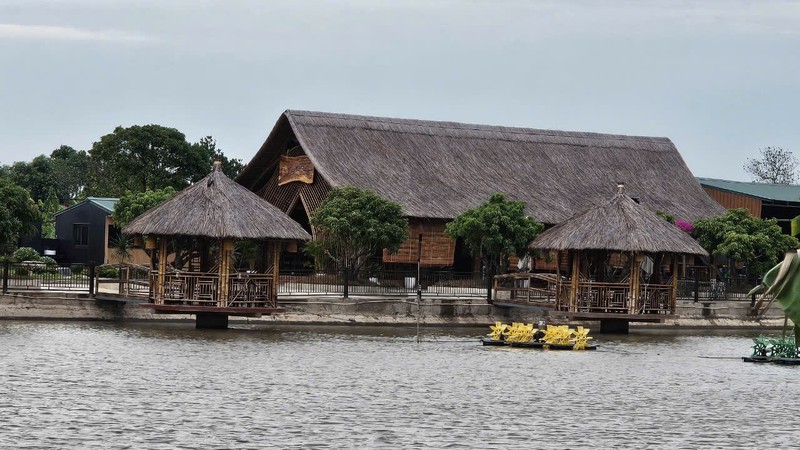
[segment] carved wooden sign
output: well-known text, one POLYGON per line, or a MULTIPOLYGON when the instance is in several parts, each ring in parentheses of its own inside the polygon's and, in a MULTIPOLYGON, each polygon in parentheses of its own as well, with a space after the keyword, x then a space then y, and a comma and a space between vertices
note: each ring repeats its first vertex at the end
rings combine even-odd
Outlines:
POLYGON ((279 168, 278 182, 278 186, 292 182, 299 181, 308 184, 312 184, 314 176, 314 166, 308 157, 304 156, 295 157, 281 156, 279 168))

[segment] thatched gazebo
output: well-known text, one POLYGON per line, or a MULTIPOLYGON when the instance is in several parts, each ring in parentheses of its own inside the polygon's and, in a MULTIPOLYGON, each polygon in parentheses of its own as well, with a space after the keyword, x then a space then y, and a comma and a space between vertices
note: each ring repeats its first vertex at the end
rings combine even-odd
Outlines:
POLYGON ((221 313, 227 315, 255 315, 277 311, 277 297, 280 249, 283 241, 309 240, 310 236, 299 224, 275 207, 224 175, 219 162, 215 161, 213 171, 206 177, 180 192, 174 197, 131 221, 122 231, 129 236, 146 236, 146 247, 151 255, 150 294, 151 306, 160 312, 193 313, 221 313), (236 241, 248 243, 253 262, 245 269, 237 270, 233 263, 236 241))
POLYGON ((624 186, 620 184, 618 193, 608 202, 589 209, 542 233, 528 246, 532 249, 555 251, 559 257, 562 252, 567 252, 569 262, 566 277, 559 272, 555 278, 556 309, 567 313, 569 317, 589 319, 659 320, 674 313, 677 290, 678 260, 681 255, 698 255, 707 256, 707 252, 690 236, 655 213, 624 194, 624 186))

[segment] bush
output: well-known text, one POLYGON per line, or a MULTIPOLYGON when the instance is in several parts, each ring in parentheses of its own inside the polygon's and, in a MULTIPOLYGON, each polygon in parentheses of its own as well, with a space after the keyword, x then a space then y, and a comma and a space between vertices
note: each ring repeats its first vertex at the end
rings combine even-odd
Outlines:
POLYGON ((50 274, 54 274, 58 273, 58 263, 52 257, 44 256, 39 260, 46 265, 43 271, 50 274))
POLYGON ((70 267, 70 270, 73 275, 80 276, 83 272, 85 268, 85 266, 81 265, 74 265, 70 267))
POLYGON ((46 256, 42 256, 39 261, 48 265, 56 265, 58 264, 53 258, 46 256))
POLYGON ((22 247, 13 252, 12 258, 14 262, 33 261, 40 261, 41 257, 38 252, 34 249, 30 247, 22 247))
POLYGON ((108 266, 102 266, 98 268, 98 277, 103 278, 119 278, 119 270, 116 268, 108 266))
POLYGON ((18 276, 28 276, 30 272, 29 272, 28 268, 27 268, 23 266, 19 266, 15 268, 14 274, 18 276))

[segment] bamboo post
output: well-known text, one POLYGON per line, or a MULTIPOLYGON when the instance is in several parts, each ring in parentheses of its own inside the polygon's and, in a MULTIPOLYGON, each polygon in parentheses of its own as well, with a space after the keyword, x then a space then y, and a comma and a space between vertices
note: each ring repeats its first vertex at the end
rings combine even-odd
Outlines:
POLYGON ((678 290, 678 268, 679 264, 677 255, 673 255, 673 276, 672 297, 670 301, 670 313, 674 315, 676 308, 676 302, 678 290))
POLYGON ((561 300, 560 296, 561 288, 560 262, 560 251, 556 251, 556 278, 555 293, 555 297, 556 309, 560 309, 561 305, 561 300))
POLYGON ((632 253, 631 273, 629 302, 628 309, 629 314, 636 314, 639 299, 640 281, 640 254, 632 253))
POLYGON ((273 306, 277 306, 278 293, 279 285, 279 268, 280 258, 281 242, 276 240, 273 246, 273 273, 272 296, 271 301, 273 306))
POLYGON ((578 294, 580 278, 580 251, 575 251, 573 255, 572 268, 571 290, 570 297, 570 306, 569 310, 573 312, 577 312, 578 298, 578 294))
POLYGON ((224 239, 221 243, 220 247, 219 268, 219 275, 218 292, 217 305, 220 307, 228 307, 229 280, 231 261, 231 255, 234 244, 232 239, 224 239))
POLYGON ((159 304, 163 304, 163 298, 166 279, 167 257, 167 245, 168 243, 166 237, 161 237, 159 241, 158 260, 158 285, 156 291, 156 298, 154 303, 159 304))

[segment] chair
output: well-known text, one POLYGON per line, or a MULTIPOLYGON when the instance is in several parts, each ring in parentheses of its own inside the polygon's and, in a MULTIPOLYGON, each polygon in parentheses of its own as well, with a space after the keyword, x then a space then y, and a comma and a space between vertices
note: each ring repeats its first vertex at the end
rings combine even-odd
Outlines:
POLYGON ((199 304, 212 305, 216 305, 217 287, 217 280, 207 279, 199 279, 196 283, 194 293, 193 300, 199 304))

